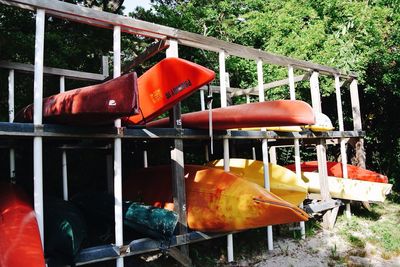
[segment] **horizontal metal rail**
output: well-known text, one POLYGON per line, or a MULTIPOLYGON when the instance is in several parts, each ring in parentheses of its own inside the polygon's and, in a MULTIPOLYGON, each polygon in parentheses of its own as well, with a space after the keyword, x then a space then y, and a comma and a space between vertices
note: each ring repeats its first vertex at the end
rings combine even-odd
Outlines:
MULTIPOLYGON (((70 79, 80 80, 99 81, 105 80, 106 76, 102 74, 85 72, 65 69, 48 67, 44 67, 42 72, 46 75, 52 75, 63 76, 70 79)), ((4 61, 0 61, 0 68, 17 70, 22 72, 33 73, 34 71, 34 65, 30 64, 10 62, 4 61)))
POLYGON ((328 75, 339 75, 346 78, 357 76, 353 73, 347 73, 336 68, 274 54, 257 49, 237 44, 226 42, 213 37, 209 37, 173 28, 123 16, 100 11, 60 1, 30 0, 0 0, 0 3, 10 5, 32 10, 39 8, 45 10, 47 15, 49 15, 96 26, 98 27, 113 28, 113 26, 121 26, 121 31, 159 39, 166 38, 176 39, 180 44, 191 47, 203 49, 216 52, 223 51, 227 54, 253 60, 261 60, 265 63, 278 65, 286 67, 290 65, 297 69, 301 69, 309 71, 312 70, 328 75))
MULTIPOLYGON (((51 124, 46 124, 36 127, 30 123, 16 123, 0 122, 0 137, 33 137, 37 136, 55 138, 89 138, 104 139, 120 137, 126 139, 210 139, 208 130, 183 129, 165 128, 127 128, 123 127, 118 129, 112 126, 92 127, 55 125, 51 124)), ((348 138, 361 137, 365 136, 365 131, 340 131, 318 132, 305 131, 301 132, 249 131, 214 131, 214 139, 222 139, 226 138, 231 139, 294 139, 298 138, 305 139, 325 139, 348 138)))

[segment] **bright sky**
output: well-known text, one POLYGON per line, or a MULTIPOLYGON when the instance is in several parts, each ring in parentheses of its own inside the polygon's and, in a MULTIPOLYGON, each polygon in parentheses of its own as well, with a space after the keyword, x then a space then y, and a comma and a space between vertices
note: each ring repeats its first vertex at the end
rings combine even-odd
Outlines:
POLYGON ((123 5, 125 8, 125 9, 124 13, 127 14, 130 12, 131 12, 138 6, 140 6, 144 8, 144 9, 148 9, 151 7, 150 2, 150 0, 125 0, 123 4, 123 5))

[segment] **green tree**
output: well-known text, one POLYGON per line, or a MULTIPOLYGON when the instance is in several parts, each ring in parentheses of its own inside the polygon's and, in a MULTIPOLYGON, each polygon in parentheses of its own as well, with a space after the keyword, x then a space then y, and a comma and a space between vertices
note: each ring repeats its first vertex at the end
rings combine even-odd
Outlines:
MULTIPOLYGON (((262 49, 271 52, 336 67, 346 71, 354 71, 358 74, 361 102, 363 126, 366 131, 367 166, 388 175, 393 182, 400 188, 400 165, 400 121, 395 113, 400 103, 400 64, 400 7, 398 0, 353 1, 337 0, 312 1, 308 0, 295 1, 229 0, 218 1, 214 0, 163 1, 154 0, 151 12, 140 9, 130 15, 137 18, 205 35, 240 44, 262 49)), ((227 59, 227 68, 231 76, 231 86, 245 88, 256 84, 255 62, 232 57, 227 59)), ((334 97, 334 88, 332 79, 322 78, 321 83, 325 112, 333 118, 337 118, 334 97)), ((216 69, 217 65, 215 53, 200 52, 184 49, 179 51, 184 58, 195 54, 198 61, 216 69)), ((268 65, 264 68, 266 82, 287 77, 287 69, 268 65)), ((266 94, 270 99, 288 96, 288 88, 280 88, 266 94)), ((298 84, 298 94, 300 98, 309 99, 308 83, 298 84)), ((351 110, 345 110, 346 124, 351 125, 351 110)), ((350 105, 347 89, 343 89, 345 105, 350 105)))

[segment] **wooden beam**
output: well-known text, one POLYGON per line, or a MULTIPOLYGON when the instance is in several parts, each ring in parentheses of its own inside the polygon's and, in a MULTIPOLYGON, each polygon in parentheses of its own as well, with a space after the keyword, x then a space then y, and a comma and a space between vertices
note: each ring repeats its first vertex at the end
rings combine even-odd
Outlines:
POLYGON ((191 259, 186 255, 183 254, 180 250, 175 247, 172 247, 168 249, 167 253, 180 263, 182 266, 186 267, 193 266, 191 259))
POLYGON ((125 74, 131 71, 132 69, 141 64, 161 51, 166 49, 169 47, 169 43, 166 39, 162 39, 149 45, 145 50, 134 59, 123 66, 122 69, 123 74, 125 74))
MULTIPOLYGON (((232 91, 231 96, 251 95, 259 95, 258 88, 258 87, 259 86, 247 89, 233 88, 231 88, 232 91)), ((281 86, 289 85, 290 84, 289 79, 284 79, 280 80, 264 84, 264 90, 267 90, 275 88, 281 86)), ((306 80, 310 77, 310 73, 306 73, 308 74, 301 75, 294 77, 294 82, 298 82, 301 81, 306 80)))
MULTIPOLYGON (((102 74, 93 73, 70 70, 57 68, 47 67, 43 67, 43 74, 48 75, 64 76, 70 79, 100 81, 104 80, 105 76, 102 74)), ((4 61, 0 61, 0 68, 13 69, 21 72, 34 73, 34 65, 30 64, 10 62, 4 61)))
POLYGON ((102 27, 111 28, 116 25, 121 26, 121 31, 132 31, 138 34, 154 38, 159 38, 162 36, 178 40, 179 44, 212 51, 218 51, 223 50, 228 54, 252 60, 260 59, 265 63, 280 65, 285 67, 290 65, 297 69, 310 70, 316 70, 323 74, 332 75, 336 74, 345 77, 350 77, 355 75, 352 73, 347 73, 336 68, 296 59, 291 58, 266 52, 253 48, 227 42, 215 38, 176 29, 123 16, 100 11, 60 1, 30 0, 0 0, 0 3, 26 8, 32 10, 32 8, 40 8, 45 9, 47 14, 59 17, 68 17, 69 20, 77 21, 82 23, 93 24, 98 27, 102 27))
MULTIPOLYGON (((233 87, 227 87, 226 89, 227 93, 230 93, 230 97, 240 96, 244 95, 248 95, 259 96, 258 86, 256 87, 246 89, 233 87)), ((267 90, 275 88, 281 86, 288 85, 289 83, 289 79, 284 79, 280 80, 264 84, 264 90, 267 90)), ((297 82, 309 79, 309 78, 311 74, 307 73, 308 74, 301 75, 294 77, 294 82, 297 82)), ((211 89, 213 93, 220 93, 220 86, 215 85, 211 85, 211 89)), ((207 86, 203 86, 200 90, 207 90, 207 86)))
MULTIPOLYGON (((186 191, 185 187, 184 166, 184 151, 183 140, 176 138, 174 141, 174 147, 171 151, 172 183, 173 200, 174 206, 174 211, 178 213, 179 218, 178 227, 179 234, 184 235, 188 233, 187 218, 186 191)), ((173 108, 170 112, 170 119, 172 122, 174 129, 178 130, 182 130, 181 115, 181 104, 179 101, 173 108)), ((175 40, 170 40, 170 45, 166 52, 166 57, 178 57, 178 42, 175 40)), ((180 255, 186 258, 189 258, 189 249, 188 245, 184 245, 180 247, 180 255)))
MULTIPOLYGON (((326 148, 326 140, 320 139, 316 146, 317 152, 318 167, 320 187, 321 195, 322 197, 322 201, 329 201, 330 199, 329 187, 327 179, 327 171, 326 148)), ((312 102, 312 106, 315 113, 322 112, 321 103, 321 98, 320 94, 318 72, 312 72, 310 79, 311 94, 312 102)), ((328 211, 323 215, 323 228, 329 229, 330 225, 331 213, 332 212, 328 211)))

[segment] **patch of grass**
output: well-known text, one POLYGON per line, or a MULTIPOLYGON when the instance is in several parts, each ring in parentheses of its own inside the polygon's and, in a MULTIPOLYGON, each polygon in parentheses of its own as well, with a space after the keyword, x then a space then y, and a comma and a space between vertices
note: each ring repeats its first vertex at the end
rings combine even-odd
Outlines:
POLYGON ((345 258, 339 255, 336 244, 334 244, 334 246, 330 248, 330 250, 328 266, 337 266, 343 264, 345 262, 345 258))
POLYGON ((400 205, 390 201, 386 201, 384 204, 371 206, 372 210, 368 211, 360 206, 352 207, 353 217, 349 220, 344 217, 346 216, 341 216, 338 220, 340 223, 339 233, 348 240, 349 243, 355 248, 365 249, 367 242, 377 248, 374 253, 380 252, 383 259, 388 259, 394 256, 400 255, 400 205))
POLYGON ((400 232, 399 221, 387 220, 379 221, 372 225, 371 229, 374 234, 371 238, 377 242, 384 250, 384 252, 398 254, 400 254, 400 232))
POLYGON ((365 248, 366 244, 366 241, 365 240, 361 238, 350 234, 348 237, 348 240, 353 247, 360 248, 365 248))
POLYGON ((314 219, 311 219, 305 223, 305 229, 306 237, 310 237, 315 236, 317 232, 321 229, 322 229, 321 223, 318 221, 314 219))
POLYGON ((330 254, 329 256, 331 259, 336 261, 337 260, 340 258, 337 252, 337 247, 335 243, 333 247, 332 246, 330 250, 330 254))

